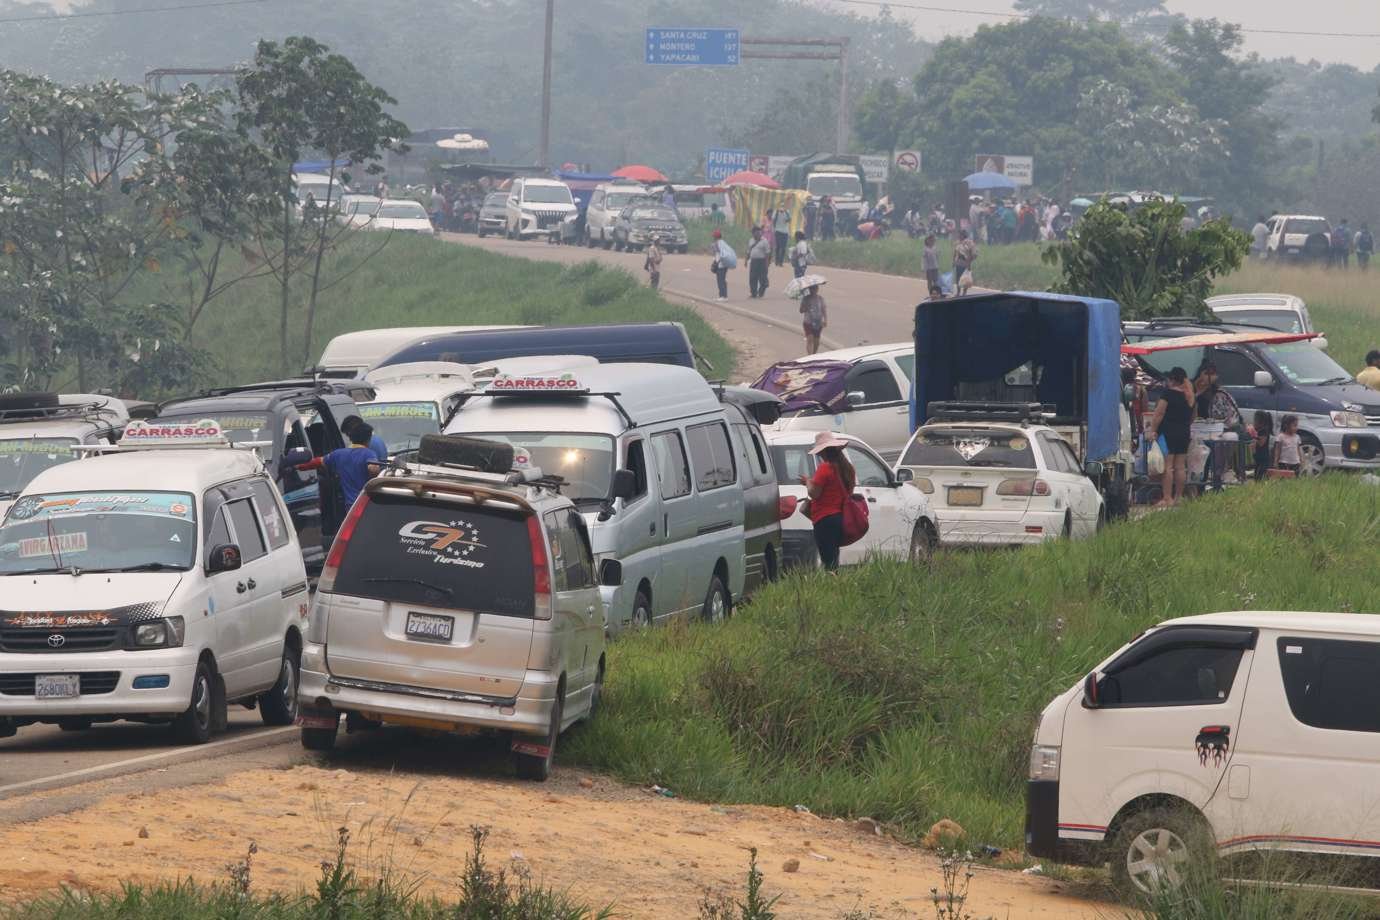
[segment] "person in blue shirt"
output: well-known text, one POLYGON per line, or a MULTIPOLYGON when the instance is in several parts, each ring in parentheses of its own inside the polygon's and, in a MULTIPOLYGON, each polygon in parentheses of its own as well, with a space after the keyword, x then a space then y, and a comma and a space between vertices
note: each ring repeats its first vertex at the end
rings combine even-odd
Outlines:
POLYGON ((351 507, 368 481, 379 473, 382 467, 373 449, 369 446, 374 435, 372 427, 360 420, 357 425, 352 426, 350 434, 351 446, 334 450, 322 457, 317 457, 307 463, 297 466, 299 470, 319 469, 324 466, 332 472, 338 482, 346 508, 351 507))
MULTIPOLYGON (((379 461, 385 463, 388 459, 388 449, 385 441, 378 434, 373 434, 367 446, 372 450, 379 461)), ((342 434, 347 438, 352 440, 352 433, 359 425, 364 424, 363 420, 358 416, 351 415, 346 417, 341 424, 342 434)))

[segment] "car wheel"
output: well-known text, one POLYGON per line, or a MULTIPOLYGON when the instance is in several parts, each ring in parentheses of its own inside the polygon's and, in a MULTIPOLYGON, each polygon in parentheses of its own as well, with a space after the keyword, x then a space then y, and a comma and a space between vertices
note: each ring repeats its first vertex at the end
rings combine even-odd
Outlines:
POLYGON ((622 242, 615 237, 613 244, 613 249, 617 252, 621 252, 624 250, 624 246, 622 242))
POLYGON ((1310 435, 1302 435, 1299 447, 1300 469, 1299 476, 1319 476, 1325 471, 1325 453, 1320 443, 1310 435))
POLYGON ((603 237, 602 240, 603 249, 608 250, 613 247, 613 241, 607 237, 603 237))
POLYGON ((909 552, 909 560, 913 563, 927 562, 931 560, 938 541, 937 534, 932 524, 926 520, 922 520, 914 527, 909 552))
POLYGON ((1108 523, 1108 516, 1105 507, 1099 508, 1095 527, 1096 533, 1101 533, 1108 523))
POLYGON ((726 619, 731 613, 731 600, 720 578, 716 574, 711 579, 706 597, 702 607, 702 620, 711 623, 719 623, 726 619))
POLYGON ((476 230, 476 232, 479 239, 483 239, 486 235, 486 231, 481 227, 476 230))
POLYGON ((653 617, 650 599, 643 591, 639 590, 635 596, 634 607, 632 614, 632 627, 636 629, 648 628, 653 625, 653 617))
POLYGON ((585 717, 585 721, 592 721, 601 707, 605 672, 604 664, 599 665, 595 681, 591 689, 590 703, 585 717))
POLYGON ((178 741, 187 744, 202 744, 209 741, 215 720, 215 697, 212 672, 206 660, 197 663, 188 707, 172 721, 172 730, 178 741))
POLYGON ((688 245, 683 245, 678 248, 678 252, 681 254, 688 254, 689 249, 688 245))
POLYGON ((544 753, 535 753, 513 752, 513 763, 516 774, 521 779, 539 782, 543 782, 549 777, 562 721, 564 689, 563 684, 558 687, 557 698, 552 706, 551 721, 547 734, 543 740, 544 753))
POLYGON ((1128 817, 1122 824, 1113 842, 1109 860, 1114 884, 1124 894, 1134 899, 1143 900, 1180 889, 1193 875, 1212 870, 1216 854, 1210 843, 1207 830, 1196 817, 1182 810, 1167 808, 1153 808, 1128 817))
POLYGON ((1063 539, 1071 539, 1073 535, 1073 527, 1070 513, 1066 512, 1065 518, 1060 536, 1063 539))
POLYGON ((291 725, 296 719, 298 711, 299 661, 298 653, 290 646, 286 646, 282 657, 278 678, 272 688, 258 698, 258 702, 261 718, 265 725, 274 726, 291 725))
POLYGON ((584 234, 583 242, 586 247, 591 249, 595 247, 595 240, 587 229, 584 234))
POLYGON ((302 746, 306 750, 323 753, 333 750, 337 737, 339 728, 339 721, 338 716, 331 728, 303 727, 300 734, 302 746))

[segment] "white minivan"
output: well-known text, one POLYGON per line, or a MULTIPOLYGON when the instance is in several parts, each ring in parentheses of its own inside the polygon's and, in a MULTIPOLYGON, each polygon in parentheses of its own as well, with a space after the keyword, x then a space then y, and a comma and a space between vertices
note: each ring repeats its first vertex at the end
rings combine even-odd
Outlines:
POLYGON ((292 521, 280 494, 255 452, 232 448, 214 421, 181 424, 130 422, 115 452, 49 468, 33 479, 6 515, 0 535, 0 737, 31 723, 55 723, 67 731, 120 719, 169 723, 180 742, 203 743, 225 726, 228 703, 258 707, 266 725, 290 725, 296 718, 299 654, 309 611, 308 582, 292 521))
POLYGON ((693 615, 715 622, 728 615, 743 594, 745 574, 744 498, 724 407, 705 379, 688 367, 625 362, 543 375, 498 377, 463 401, 444 432, 509 443, 547 474, 563 477, 562 491, 586 517, 597 560, 616 559, 623 564, 623 585, 602 588, 609 633, 693 615))
POLYGON ((1376 857, 1380 828, 1380 615, 1248 611, 1205 615, 1166 621, 1132 640, 1043 709, 1030 756, 1025 848, 1037 857, 1084 864, 1110 863, 1113 878, 1126 893, 1142 896, 1182 884, 1187 875, 1213 858, 1252 851, 1279 850, 1331 858, 1376 857))

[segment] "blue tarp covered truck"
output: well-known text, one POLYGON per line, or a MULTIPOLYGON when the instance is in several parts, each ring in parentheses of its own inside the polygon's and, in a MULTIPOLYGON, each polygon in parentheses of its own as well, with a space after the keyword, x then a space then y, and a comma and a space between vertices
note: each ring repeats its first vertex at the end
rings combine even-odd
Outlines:
POLYGON ((916 307, 914 329, 916 362, 911 407, 911 430, 926 422, 932 402, 954 402, 1021 405, 1045 404, 1047 411, 1044 422, 1059 431, 1072 445, 1082 461, 1100 463, 1099 482, 1109 513, 1118 517, 1128 511, 1133 458, 1129 416, 1123 404, 1120 362, 1121 330, 1119 305, 1111 300, 1029 292, 1004 292, 924 302, 916 307))

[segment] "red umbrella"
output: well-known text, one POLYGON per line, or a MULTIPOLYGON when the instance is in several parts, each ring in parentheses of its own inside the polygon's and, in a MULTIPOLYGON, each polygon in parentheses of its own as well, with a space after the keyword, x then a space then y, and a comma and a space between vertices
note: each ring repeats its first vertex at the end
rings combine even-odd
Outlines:
POLYGON ((744 185, 762 187, 772 189, 781 189, 780 183, 765 174, 754 171, 739 171, 725 178, 721 184, 725 186, 744 185))
POLYGON ((649 166, 643 165, 624 165, 611 174, 616 177, 631 179, 640 182, 648 183, 669 181, 666 176, 659 171, 649 166))

